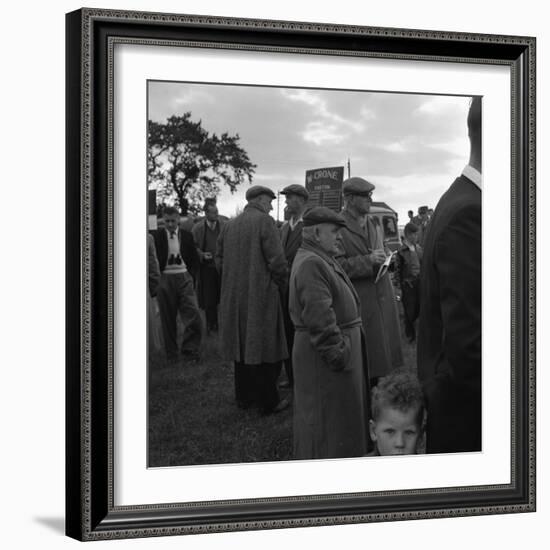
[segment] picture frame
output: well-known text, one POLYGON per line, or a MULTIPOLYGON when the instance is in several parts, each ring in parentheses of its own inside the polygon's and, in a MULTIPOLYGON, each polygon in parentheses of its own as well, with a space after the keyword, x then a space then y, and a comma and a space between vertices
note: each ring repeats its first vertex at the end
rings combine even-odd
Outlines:
POLYGON ((66 84, 67 118, 66 141, 66 302, 66 535, 81 540, 93 540, 356 523, 534 511, 536 506, 535 453, 535 162, 536 38, 398 29, 92 9, 83 9, 67 14, 66 57, 67 75, 66 84), (453 487, 256 498, 190 501, 182 493, 180 502, 145 502, 127 507, 114 504, 115 465, 114 376, 116 368, 116 332, 113 276, 116 251, 113 232, 116 209, 114 204, 113 83, 117 68, 113 61, 113 46, 130 42, 151 48, 165 45, 266 52, 272 51, 349 57, 508 66, 510 70, 511 184, 511 334, 510 483, 453 487))

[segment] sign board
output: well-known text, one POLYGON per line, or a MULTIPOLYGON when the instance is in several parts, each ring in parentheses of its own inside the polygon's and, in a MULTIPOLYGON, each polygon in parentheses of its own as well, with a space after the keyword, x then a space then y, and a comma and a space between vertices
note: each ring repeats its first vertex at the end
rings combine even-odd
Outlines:
POLYGON ((342 185, 344 174, 344 166, 339 167, 321 168, 306 171, 306 181, 305 186, 309 194, 308 207, 324 206, 338 212, 342 209, 342 185))

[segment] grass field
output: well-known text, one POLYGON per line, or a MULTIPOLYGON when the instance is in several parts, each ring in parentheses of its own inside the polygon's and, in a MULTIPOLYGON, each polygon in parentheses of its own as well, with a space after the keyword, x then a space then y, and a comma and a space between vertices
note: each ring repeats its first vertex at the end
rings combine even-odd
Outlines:
MULTIPOLYGON (((263 416, 255 409, 242 410, 237 407, 234 397, 233 366, 220 359, 216 334, 211 334, 206 338, 202 360, 198 363, 188 363, 168 364, 161 355, 154 355, 149 362, 149 467, 287 460, 292 459, 292 407, 273 415, 263 416)), ((403 349, 406 366, 412 368, 416 365, 416 348, 403 339, 403 349)), ((280 390, 282 398, 288 395, 288 390, 280 390)))

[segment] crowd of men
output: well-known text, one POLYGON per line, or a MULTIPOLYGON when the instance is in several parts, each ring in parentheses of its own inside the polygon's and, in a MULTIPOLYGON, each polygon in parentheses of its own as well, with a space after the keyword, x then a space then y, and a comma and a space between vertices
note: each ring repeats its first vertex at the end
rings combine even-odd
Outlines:
POLYGON ((205 310, 207 332, 218 331, 221 358, 234 364, 235 396, 239 408, 258 407, 262 414, 274 414, 293 404, 294 458, 330 458, 415 452, 426 428, 426 452, 480 451, 481 447, 481 109, 479 97, 472 101, 468 121, 471 149, 470 163, 441 199, 431 218, 427 208, 421 208, 416 219, 411 213, 395 263, 405 314, 405 332, 410 341, 418 340, 418 374, 404 370, 399 318, 394 289, 389 275, 378 276, 388 254, 381 234, 368 215, 375 186, 364 178, 352 177, 343 182, 344 207, 339 213, 324 207, 307 208, 308 192, 302 185, 289 185, 282 190, 290 217, 280 229, 270 215, 275 192, 258 184, 247 189, 245 210, 230 221, 221 220, 214 201, 205 204, 205 216, 190 232, 178 227, 178 211, 168 207, 164 213, 164 227, 156 231, 150 253, 156 252, 161 277, 150 277, 150 293, 157 296, 166 353, 170 361, 178 361, 178 351, 191 361, 198 357, 204 332, 199 309, 205 310), (278 384, 283 364, 291 398, 280 399, 278 384), (176 318, 179 312, 185 334, 179 350, 176 341, 176 318))

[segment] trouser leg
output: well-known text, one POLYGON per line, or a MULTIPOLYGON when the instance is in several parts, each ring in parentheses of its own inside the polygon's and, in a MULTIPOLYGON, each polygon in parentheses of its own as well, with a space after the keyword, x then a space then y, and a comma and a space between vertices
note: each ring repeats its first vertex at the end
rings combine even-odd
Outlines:
POLYGON ((174 282, 173 275, 162 275, 158 289, 157 294, 164 344, 166 354, 169 359, 174 359, 178 357, 177 336, 177 326, 176 322, 177 310, 177 294, 174 282))
POLYGON ((217 315, 217 305, 210 305, 205 308, 205 313, 207 326, 211 329, 216 329, 218 324, 217 315))
POLYGON ((272 412, 275 407, 279 402, 279 394, 277 388, 277 379, 280 373, 281 365, 280 361, 275 363, 265 363, 253 366, 256 383, 257 401, 261 411, 265 413, 272 412))
POLYGON ((177 290, 178 296, 178 308, 181 320, 184 328, 184 332, 182 344, 182 351, 197 351, 200 347, 203 332, 202 321, 195 292, 193 286, 193 279, 189 273, 183 273, 185 274, 174 276, 178 278, 178 286, 177 290))
POLYGON ((234 362, 234 369, 235 395, 237 403, 240 407, 246 408, 252 405, 255 400, 254 383, 254 379, 252 371, 254 367, 240 362, 234 362))
POLYGON ((287 343, 288 355, 289 355, 288 359, 284 360, 284 365, 285 371, 290 387, 293 387, 293 373, 292 354, 295 332, 295 328, 290 317, 288 302, 288 296, 283 296, 282 300, 283 318, 287 343))

